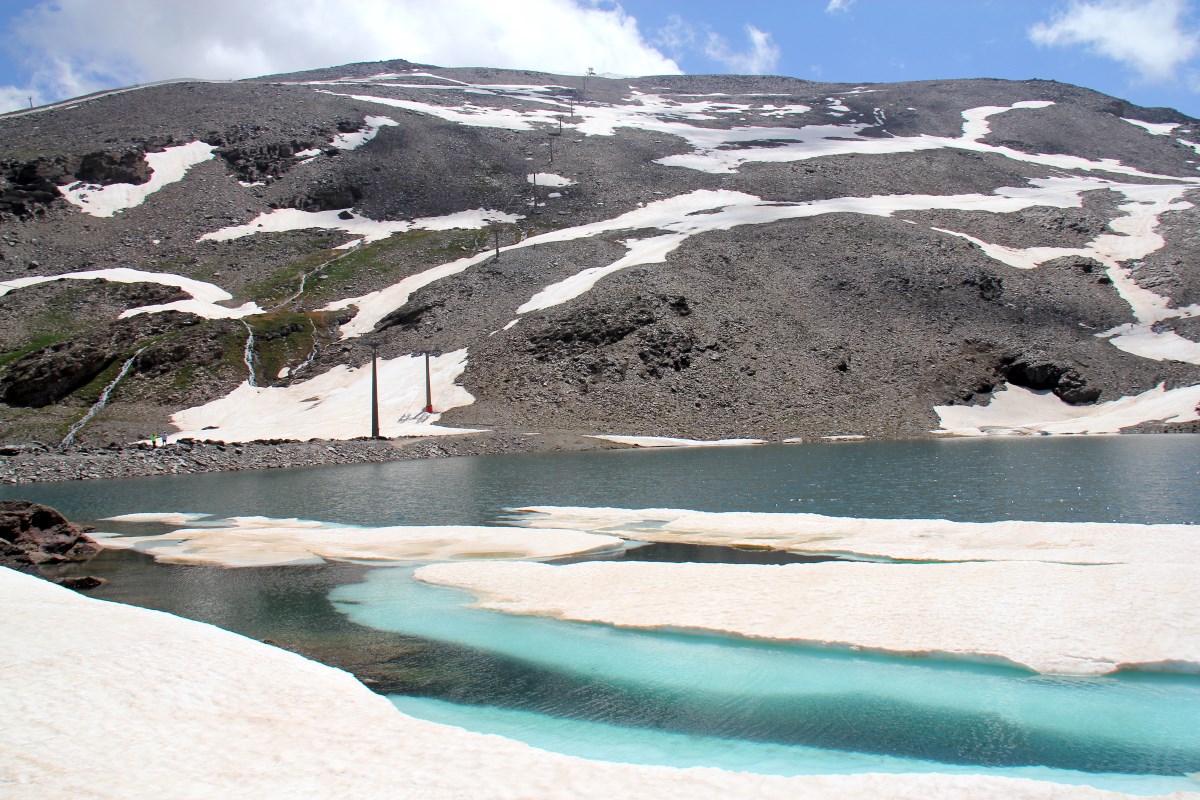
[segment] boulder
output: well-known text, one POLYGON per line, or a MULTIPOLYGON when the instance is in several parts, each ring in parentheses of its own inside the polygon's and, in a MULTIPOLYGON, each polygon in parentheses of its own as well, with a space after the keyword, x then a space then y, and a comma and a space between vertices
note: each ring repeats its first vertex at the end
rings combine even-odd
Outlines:
POLYGON ((31 566, 87 561, 100 551, 100 545, 86 533, 88 529, 71 523, 56 510, 30 501, 10 500, 0 502, 0 566, 28 571, 31 566))

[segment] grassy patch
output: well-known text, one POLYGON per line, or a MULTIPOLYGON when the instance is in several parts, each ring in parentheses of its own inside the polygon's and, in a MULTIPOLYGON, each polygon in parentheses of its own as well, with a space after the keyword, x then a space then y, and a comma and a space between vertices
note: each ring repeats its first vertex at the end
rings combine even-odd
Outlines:
POLYGON ((17 349, 0 354, 0 369, 17 360, 31 353, 64 340, 70 337, 70 332, 42 333, 28 343, 17 349))

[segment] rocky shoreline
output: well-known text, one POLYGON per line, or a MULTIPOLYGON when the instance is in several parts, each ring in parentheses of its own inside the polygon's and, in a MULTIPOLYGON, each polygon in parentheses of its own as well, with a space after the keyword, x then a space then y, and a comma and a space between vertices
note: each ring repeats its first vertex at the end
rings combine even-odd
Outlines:
POLYGON ((488 432, 471 435, 387 440, 307 441, 267 440, 236 444, 226 444, 185 440, 155 448, 146 444, 112 445, 102 448, 75 448, 61 451, 40 444, 0 447, 0 485, 170 475, 319 466, 538 451, 612 449, 623 447, 574 433, 550 432, 535 434, 488 432))

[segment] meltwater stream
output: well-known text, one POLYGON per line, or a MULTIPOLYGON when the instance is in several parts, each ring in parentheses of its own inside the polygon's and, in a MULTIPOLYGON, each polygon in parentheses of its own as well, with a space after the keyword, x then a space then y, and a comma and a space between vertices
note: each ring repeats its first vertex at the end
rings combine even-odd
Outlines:
POLYGON ((330 594, 336 607, 358 624, 490 654, 486 660, 459 662, 456 687, 433 698, 393 696, 396 706, 416 716, 516 738, 544 748, 595 758, 686 766, 704 765, 785 775, 860 772, 983 772, 1097 786, 1139 794, 1197 789, 1189 774, 1200 770, 1200 678, 1135 672, 1098 678, 1049 677, 1010 668, 960 662, 911 659, 757 642, 699 634, 645 632, 472 609, 470 594, 415 582, 408 568, 372 570, 364 583, 339 587, 330 594))

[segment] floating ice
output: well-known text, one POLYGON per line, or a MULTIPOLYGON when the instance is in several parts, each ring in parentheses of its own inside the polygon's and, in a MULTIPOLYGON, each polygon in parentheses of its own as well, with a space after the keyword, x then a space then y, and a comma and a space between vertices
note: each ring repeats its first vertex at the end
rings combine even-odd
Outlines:
POLYGON ((1031 561, 1086 565, 1125 564, 1186 564, 1200 567, 1200 528, 1194 525, 1009 521, 979 523, 931 519, 886 519, 846 518, 804 513, 704 512, 681 509, 639 509, 535 506, 516 509, 520 526, 568 528, 618 535, 632 540, 755 548, 871 559, 938 562, 992 561, 1031 561))
MULTIPOLYGON (((229 567, 251 567, 311 564, 327 561, 348 561, 365 563, 452 561, 461 559, 550 558, 621 549, 620 538, 571 530, 520 531, 510 528, 474 526, 391 526, 370 528, 327 524, 313 521, 276 519, 260 517, 236 517, 199 527, 183 528, 153 536, 105 536, 99 540, 103 546, 115 549, 134 549, 167 564, 211 564, 229 567)), ((111 518, 115 521, 172 521, 192 515, 133 515, 111 518)))
POLYGON ((152 170, 151 178, 144 184, 117 183, 104 186, 91 185, 80 182, 58 188, 65 199, 86 213, 99 217, 110 217, 119 211, 142 204, 149 195, 172 183, 181 181, 191 167, 213 158, 214 146, 198 141, 189 144, 166 148, 162 153, 145 153, 145 160, 152 170))
POLYGON ((559 566, 525 563, 440 564, 421 568, 414 574, 419 580, 472 591, 481 607, 496 611, 647 629, 699 630, 812 645, 847 647, 912 656, 945 656, 1004 661, 1044 673, 1105 674, 1127 666, 1200 673, 1200 609, 1189 599, 1200 578, 1200 566, 1174 564, 1089 566, 1018 562, 903 565, 835 562, 763 566, 754 565, 636 562, 593 562, 559 566))

